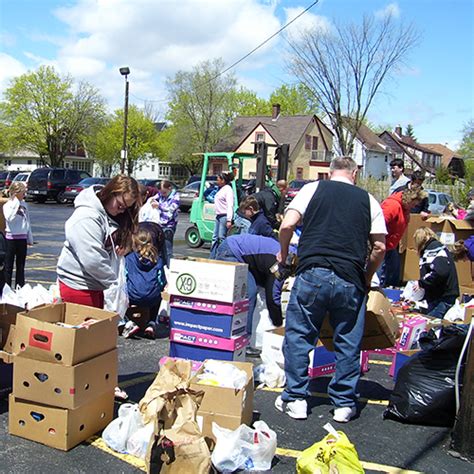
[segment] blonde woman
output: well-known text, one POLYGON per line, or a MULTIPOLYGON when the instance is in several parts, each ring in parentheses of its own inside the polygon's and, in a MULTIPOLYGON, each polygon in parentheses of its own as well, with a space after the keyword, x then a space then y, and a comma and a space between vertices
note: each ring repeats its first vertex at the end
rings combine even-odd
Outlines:
POLYGON ((425 298, 428 304, 427 313, 430 316, 442 319, 450 307, 454 304, 456 299, 459 295, 459 290, 457 273, 454 261, 452 256, 448 249, 439 241, 435 233, 429 227, 421 227, 415 231, 414 238, 416 248, 420 257, 420 278, 417 285, 425 290, 425 298))
POLYGON ((27 251, 27 246, 33 244, 33 238, 28 210, 24 199, 26 192, 26 188, 23 182, 13 182, 9 189, 9 200, 3 205, 3 211, 5 219, 6 235, 5 279, 7 284, 11 286, 13 269, 16 259, 16 267, 15 282, 16 286, 24 286, 25 282, 25 266, 27 251))

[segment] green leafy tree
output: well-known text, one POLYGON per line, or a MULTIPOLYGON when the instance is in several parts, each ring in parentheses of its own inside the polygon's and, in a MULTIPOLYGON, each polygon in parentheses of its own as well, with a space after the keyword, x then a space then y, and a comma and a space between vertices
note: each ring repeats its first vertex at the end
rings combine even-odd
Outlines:
MULTIPOLYGON (((146 114, 146 113, 135 106, 131 105, 128 111, 127 144, 127 153, 126 170, 128 174, 132 174, 136 166, 144 162, 154 159, 159 149, 158 142, 158 138, 159 134, 156 129, 153 122, 146 114)), ((103 121, 102 125, 94 136, 89 142, 88 146, 95 159, 105 168, 109 165, 116 165, 120 164, 121 158, 120 154, 123 143, 123 110, 116 110, 114 114, 103 121)))
POLYGON ((6 130, 5 147, 10 151, 24 149, 36 154, 47 164, 54 166, 60 165, 71 146, 83 144, 88 136, 93 133, 103 117, 105 112, 104 100, 99 94, 97 89, 85 82, 79 82, 76 86, 70 76, 62 77, 56 73, 53 67, 42 66, 36 71, 27 73, 13 79, 10 86, 6 90, 4 94, 5 99, 1 106, 1 119, 6 130))
POLYGON ((314 114, 318 111, 317 102, 311 92, 311 91, 301 84, 295 85, 283 85, 281 86, 271 93, 269 100, 269 107, 277 103, 281 105, 281 112, 285 115, 305 115, 314 114))
POLYGON ((350 152, 357 132, 364 120, 374 99, 384 83, 404 62, 408 54, 418 41, 418 36, 413 26, 406 26, 398 21, 392 14, 379 19, 372 15, 363 17, 362 23, 337 24, 326 30, 319 28, 305 31, 296 37, 289 39, 289 70, 312 94, 321 109, 327 116, 331 123, 339 153, 345 154, 350 152), (346 123, 349 116, 350 126, 346 123))
POLYGON ((237 82, 233 74, 220 75, 220 71, 224 70, 224 63, 220 58, 212 61, 205 61, 197 65, 190 72, 180 71, 172 78, 168 79, 167 86, 170 98, 167 118, 174 126, 173 149, 173 158, 188 169, 193 174, 201 168, 202 158, 192 154, 211 151, 215 145, 227 135, 231 124, 236 114, 236 106, 237 82))
POLYGON ((458 152, 464 159, 474 159, 474 120, 471 119, 463 128, 463 136, 458 152))
POLYGON ((405 135, 411 138, 416 141, 416 137, 414 134, 414 129, 412 124, 408 124, 405 130, 405 135))
POLYGON ((258 97, 256 93, 242 87, 234 92, 233 102, 234 116, 248 116, 267 115, 271 114, 271 106, 269 101, 258 97))
POLYGON ((437 168, 435 173, 436 181, 440 184, 452 184, 452 179, 449 172, 448 168, 442 165, 441 166, 437 168))

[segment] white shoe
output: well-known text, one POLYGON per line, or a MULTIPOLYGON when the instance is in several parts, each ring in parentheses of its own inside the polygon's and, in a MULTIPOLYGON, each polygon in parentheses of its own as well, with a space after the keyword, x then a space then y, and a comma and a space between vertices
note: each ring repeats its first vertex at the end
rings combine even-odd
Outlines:
POLYGON ((347 423, 348 422, 356 415, 357 411, 355 406, 351 407, 343 407, 335 408, 334 411, 333 420, 337 422, 343 423, 347 423))
POLYGON ((276 409, 283 413, 285 413, 289 416, 294 419, 307 419, 307 401, 303 399, 300 399, 288 402, 284 402, 280 396, 278 396, 274 404, 276 409))

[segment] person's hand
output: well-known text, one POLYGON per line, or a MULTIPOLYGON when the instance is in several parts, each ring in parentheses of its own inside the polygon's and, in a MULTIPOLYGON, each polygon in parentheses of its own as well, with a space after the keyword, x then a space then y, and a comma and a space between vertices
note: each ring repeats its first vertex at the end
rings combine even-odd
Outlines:
POLYGON ((230 229, 232 227, 232 223, 231 221, 227 221, 226 224, 227 229, 230 229))
POLYGON ((157 201, 156 200, 152 200, 151 203, 151 205, 153 209, 157 209, 159 205, 157 201))
POLYGON ((429 216, 430 218, 430 214, 426 212, 421 212, 420 215, 422 219, 422 220, 426 220, 429 216))
POLYGON ((413 285, 413 289, 414 291, 418 291, 420 289, 419 282, 417 281, 415 281, 413 285))
POLYGON ((283 255, 281 251, 279 251, 276 255, 277 262, 281 264, 284 262, 286 262, 287 254, 283 255))
POLYGON ((126 249, 125 247, 117 246, 115 248, 117 255, 121 257, 125 255, 126 251, 126 249))

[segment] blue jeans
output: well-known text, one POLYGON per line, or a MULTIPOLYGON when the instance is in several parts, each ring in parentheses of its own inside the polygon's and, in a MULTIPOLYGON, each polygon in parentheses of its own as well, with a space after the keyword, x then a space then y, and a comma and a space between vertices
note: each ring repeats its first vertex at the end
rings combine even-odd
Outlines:
MULTIPOLYGON (((257 284, 255 279, 252 273, 248 270, 248 279, 247 283, 249 304, 247 326, 247 332, 250 336, 252 333, 252 327, 253 315, 256 305, 258 290, 257 284)), ((232 252, 225 239, 217 249, 215 259, 218 260, 234 262, 239 262, 239 261, 232 252)))
POLYGON ((427 314, 435 318, 443 319, 448 310, 455 304, 456 297, 447 297, 449 298, 435 300, 428 303, 427 314))
POLYGON ((249 229, 251 225, 251 221, 237 214, 236 215, 234 221, 234 226, 237 230, 238 228, 238 233, 241 234, 248 233, 249 229))
POLYGON ((165 228, 163 229, 164 235, 164 239, 163 258, 165 265, 169 268, 170 264, 170 260, 173 256, 173 240, 175 231, 172 229, 165 228))
POLYGON ((390 286, 397 287, 400 285, 400 274, 401 272, 400 255, 397 248, 396 249, 388 250, 385 254, 385 256, 381 266, 377 272, 380 282, 380 287, 386 287, 390 286))
POLYGON ((227 234, 227 225, 226 227, 227 219, 227 215, 216 216, 214 231, 211 243, 210 258, 215 260, 216 253, 218 248, 221 243, 225 238, 227 234))
POLYGON ((327 313, 334 332, 333 338, 336 358, 336 372, 329 385, 328 393, 335 407, 354 407, 358 398, 357 387, 360 375, 360 347, 364 329, 365 309, 365 295, 352 284, 339 277, 330 269, 313 267, 297 275, 291 294, 287 310, 285 337, 283 349, 285 358, 285 369, 287 385, 281 397, 286 402, 298 399, 303 399, 309 396, 308 390, 309 380, 308 374, 309 352, 315 347, 323 321, 327 313))

